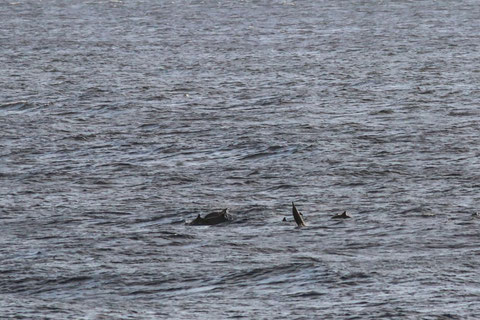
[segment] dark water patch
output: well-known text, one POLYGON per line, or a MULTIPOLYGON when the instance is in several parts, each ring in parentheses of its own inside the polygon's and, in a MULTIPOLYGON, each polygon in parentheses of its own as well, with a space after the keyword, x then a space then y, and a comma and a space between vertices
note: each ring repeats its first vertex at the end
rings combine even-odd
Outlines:
POLYGON ((52 280, 47 280, 50 282, 54 282, 59 284, 80 283, 93 280, 91 279, 93 278, 86 276, 76 276, 68 278, 63 278, 52 280))
POLYGON ((316 291, 309 291, 307 292, 301 292, 290 294, 287 295, 291 297, 294 298, 315 298, 326 295, 324 293, 316 291))
POLYGON ((94 134, 79 134, 74 136, 63 138, 66 139, 71 139, 75 141, 84 142, 90 141, 96 138, 96 135, 94 134))
POLYGON ((281 185, 276 185, 269 188, 268 189, 269 191, 273 191, 281 189, 285 189, 298 188, 298 186, 290 184, 279 184, 281 185))
POLYGON ((123 162, 110 162, 112 163, 107 163, 101 164, 97 166, 98 169, 105 168, 112 168, 112 170, 113 172, 126 170, 128 167, 128 169, 132 169, 140 166, 136 165, 138 164, 123 162))
POLYGON ((380 109, 382 110, 375 111, 368 113, 371 115, 390 115, 395 113, 396 112, 392 109, 380 109))
POLYGON ((5 292, 15 293, 28 292, 32 294, 36 294, 58 290, 64 290, 75 286, 79 286, 83 285, 88 282, 92 282, 94 279, 90 277, 84 276, 75 276, 71 277, 47 278, 41 277, 37 278, 33 277, 22 278, 11 280, 7 283, 0 283, 0 287, 2 287, 5 292))
POLYGON ((372 277, 373 276, 362 272, 353 272, 347 274, 341 275, 339 279, 344 280, 355 280, 359 279, 360 280, 367 279, 372 277))
POLYGON ((452 111, 448 113, 448 116, 457 117, 471 117, 479 115, 477 110, 455 110, 457 111, 452 111))
POLYGON ((139 128, 146 129, 150 129, 159 128, 160 126, 160 124, 158 123, 145 123, 141 125, 140 124, 139 128))

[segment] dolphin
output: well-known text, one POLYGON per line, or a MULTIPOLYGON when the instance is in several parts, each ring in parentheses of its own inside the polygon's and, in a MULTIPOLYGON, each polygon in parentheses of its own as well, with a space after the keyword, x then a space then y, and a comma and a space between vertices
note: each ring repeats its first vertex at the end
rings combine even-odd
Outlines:
POLYGON ((348 214, 347 213, 345 210, 343 213, 334 215, 332 218, 333 219, 345 219, 350 218, 352 217, 348 214))
POLYGON ((203 219, 200 214, 191 222, 188 224, 193 225, 215 225, 221 223, 226 222, 230 220, 228 216, 228 208, 226 208, 221 211, 217 212, 214 212, 207 214, 203 219))
POLYGON ((299 227, 306 226, 306 225, 303 219, 303 215, 299 212, 293 202, 292 203, 292 213, 295 220, 295 221, 299 227))

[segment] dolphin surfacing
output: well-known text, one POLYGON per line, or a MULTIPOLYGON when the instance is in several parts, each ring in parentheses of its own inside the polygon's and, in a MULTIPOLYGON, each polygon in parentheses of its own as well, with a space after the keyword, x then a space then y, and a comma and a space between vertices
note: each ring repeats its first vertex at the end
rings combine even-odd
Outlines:
POLYGON ((203 219, 199 213, 197 217, 198 218, 196 218, 188 224, 191 225, 214 225, 225 222, 230 221, 229 217, 228 216, 228 208, 226 208, 219 212, 215 212, 207 214, 203 219))
POLYGON ((343 213, 334 215, 332 218, 333 219, 347 219, 352 217, 348 214, 347 213, 345 210, 343 213))
POLYGON ((293 202, 292 203, 292 213, 296 223, 300 227, 306 226, 306 225, 303 219, 303 215, 299 212, 293 202))

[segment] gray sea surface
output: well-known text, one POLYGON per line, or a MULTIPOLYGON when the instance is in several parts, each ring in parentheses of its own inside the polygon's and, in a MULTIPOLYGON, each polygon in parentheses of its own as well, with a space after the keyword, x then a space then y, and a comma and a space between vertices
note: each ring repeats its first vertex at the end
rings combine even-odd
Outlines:
POLYGON ((478 1, 322 0, 169 0, 4 0, 0 4, 0 319, 480 319, 480 218, 475 216, 480 204, 480 9, 478 1), (213 226, 189 226, 186 222, 227 207, 234 221, 213 226), (291 214, 292 200, 303 213, 307 227, 297 228, 291 214), (330 217, 346 210, 353 218, 333 221, 330 217))

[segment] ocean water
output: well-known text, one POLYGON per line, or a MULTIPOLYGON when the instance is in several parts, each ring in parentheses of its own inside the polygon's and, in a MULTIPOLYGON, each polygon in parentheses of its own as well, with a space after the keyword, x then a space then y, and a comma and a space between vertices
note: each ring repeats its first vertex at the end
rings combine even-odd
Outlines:
POLYGON ((480 59, 480 8, 476 1, 355 1, 253 0, 249 1, 63 0, 1 1, 0 7, 0 319, 480 319, 479 244, 480 220, 476 215, 480 200, 480 59), (211 226, 191 226, 185 223, 223 207, 230 210, 233 222, 211 226), (303 213, 308 226, 296 228, 291 212, 292 200, 303 213), (339 221, 330 217, 347 209, 353 218, 339 221))

